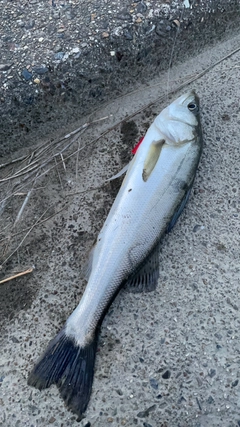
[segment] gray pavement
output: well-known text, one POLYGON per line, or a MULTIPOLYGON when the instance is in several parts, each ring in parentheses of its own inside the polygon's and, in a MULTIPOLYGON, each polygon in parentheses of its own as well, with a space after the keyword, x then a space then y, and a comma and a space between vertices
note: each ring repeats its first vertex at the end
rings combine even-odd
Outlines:
MULTIPOLYGON (((4 427, 60 426, 101 427, 109 426, 174 427, 236 427, 240 425, 239 356, 240 352, 239 315, 240 268, 239 221, 240 210, 239 201, 240 168, 239 157, 240 110, 239 105, 240 51, 215 66, 207 68, 239 47, 240 35, 236 32, 235 36, 204 49, 202 53, 177 65, 147 81, 137 81, 133 92, 107 102, 95 112, 74 122, 67 130, 73 130, 87 122, 107 116, 109 118, 87 128, 64 154, 64 161, 35 182, 35 188, 17 225, 13 224, 31 185, 17 178, 1 186, 1 196, 14 195, 5 202, 1 217, 2 278, 34 266, 33 273, 0 285, 1 354, 0 359, 0 425, 4 427), (28 372, 49 341, 61 327, 80 299, 86 283, 81 274, 87 255, 116 195, 119 183, 106 183, 106 179, 118 172, 131 157, 131 149, 144 133, 156 114, 175 97, 193 87, 201 98, 201 114, 204 139, 204 150, 189 204, 174 229, 162 242, 159 283, 156 292, 144 294, 132 294, 123 289, 112 305, 103 323, 99 342, 92 395, 85 419, 80 422, 65 407, 55 386, 42 393, 27 386, 28 372), (166 88, 173 90, 189 78, 196 78, 194 82, 167 99, 166 88), (37 220, 52 216, 48 220, 33 228, 37 220), (65 158, 76 149, 82 149, 78 154, 65 158), (143 107, 163 95, 147 109, 143 107), (196 77, 205 69, 209 70, 200 78, 196 77), (4 264, 5 258, 13 252, 13 256, 4 264), (140 107, 141 112, 129 119, 140 107), (26 237, 26 229, 31 231, 26 237)), ((55 139, 66 134, 66 127, 55 132, 55 139)), ((39 142, 51 141, 46 134, 44 139, 39 135, 39 142)), ((23 148, 13 156, 26 154, 23 148)), ((10 165, 11 174, 16 170, 10 165)))

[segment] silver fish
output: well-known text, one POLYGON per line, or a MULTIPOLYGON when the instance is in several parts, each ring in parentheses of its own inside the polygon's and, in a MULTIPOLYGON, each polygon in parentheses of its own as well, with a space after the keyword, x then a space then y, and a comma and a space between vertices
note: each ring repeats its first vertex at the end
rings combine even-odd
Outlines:
POLYGON ((80 416, 86 410, 90 397, 93 379, 98 330, 105 313, 110 304, 123 284, 127 281, 135 288, 154 289, 158 279, 158 253, 156 249, 162 236, 174 226, 188 199, 202 151, 202 140, 199 113, 199 99, 193 91, 181 96, 167 107, 157 116, 147 132, 134 157, 131 161, 121 187, 108 216, 99 234, 91 259, 91 269, 86 289, 79 304, 67 320, 65 326, 50 343, 46 351, 30 373, 27 383, 41 390, 56 383, 68 408, 80 416))

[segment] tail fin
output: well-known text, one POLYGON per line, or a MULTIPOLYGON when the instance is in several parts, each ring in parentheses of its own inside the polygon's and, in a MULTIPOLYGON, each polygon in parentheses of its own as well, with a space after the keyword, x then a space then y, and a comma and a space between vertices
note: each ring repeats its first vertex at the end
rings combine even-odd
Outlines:
POLYGON ((79 416, 86 410, 90 398, 94 372, 94 367, 97 342, 96 337, 84 347, 78 346, 73 338, 66 336, 64 328, 50 343, 46 351, 36 364, 29 376, 28 380, 28 384, 41 390, 50 387, 51 384, 56 384, 67 407, 79 416))

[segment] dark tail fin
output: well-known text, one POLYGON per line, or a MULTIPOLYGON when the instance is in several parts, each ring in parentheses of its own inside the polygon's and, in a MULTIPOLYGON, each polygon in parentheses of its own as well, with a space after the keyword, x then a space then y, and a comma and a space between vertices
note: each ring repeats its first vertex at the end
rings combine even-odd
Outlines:
POLYGON ((41 390, 50 387, 51 384, 55 384, 58 386, 60 393, 68 408, 79 416, 86 410, 90 398, 93 379, 95 358, 97 343, 96 337, 84 347, 79 347, 72 337, 67 337, 64 328, 50 343, 46 351, 37 363, 28 378, 28 384, 41 390))

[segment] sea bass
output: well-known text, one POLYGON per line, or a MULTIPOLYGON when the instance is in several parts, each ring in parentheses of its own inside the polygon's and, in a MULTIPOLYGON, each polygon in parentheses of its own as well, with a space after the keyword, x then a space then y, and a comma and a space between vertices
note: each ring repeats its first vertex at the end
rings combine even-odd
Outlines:
POLYGON ((106 311, 123 284, 128 282, 133 286, 149 290, 156 286, 159 274, 158 253, 156 249, 162 236, 174 226, 188 199, 202 151, 202 140, 199 113, 199 99, 193 91, 179 97, 160 113, 153 122, 130 163, 122 185, 99 235, 91 257, 91 266, 87 286, 79 304, 67 320, 65 326, 50 343, 46 351, 30 373, 27 383, 41 390, 56 383, 68 408, 80 416, 86 410, 90 397, 93 379, 95 357, 99 327, 106 311))

